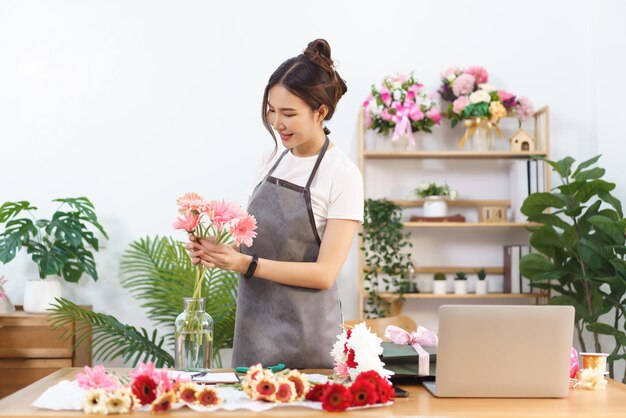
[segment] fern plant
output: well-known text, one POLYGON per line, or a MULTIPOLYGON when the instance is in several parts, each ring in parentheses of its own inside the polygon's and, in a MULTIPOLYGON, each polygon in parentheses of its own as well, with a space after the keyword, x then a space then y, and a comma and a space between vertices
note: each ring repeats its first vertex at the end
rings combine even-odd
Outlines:
MULTIPOLYGON (((72 321, 78 324, 74 333, 66 333, 65 338, 69 338, 76 333, 78 342, 88 337, 93 327, 93 336, 94 356, 104 360, 123 357, 125 361, 133 360, 133 366, 140 360, 150 360, 160 365, 174 366, 173 357, 163 346, 173 351, 174 343, 174 320, 183 309, 183 298, 192 294, 195 281, 196 270, 190 259, 184 244, 171 238, 158 236, 154 238, 147 237, 131 243, 121 259, 121 283, 138 300, 142 301, 141 305, 147 312, 147 316, 165 333, 158 338, 155 330, 150 337, 144 328, 137 329, 131 326, 120 323, 109 315, 87 311, 64 299, 58 299, 52 314, 54 327, 59 327, 72 321)), ((206 311, 212 316, 214 323, 213 355, 217 365, 221 365, 219 349, 232 347, 234 330, 238 277, 236 273, 215 268, 206 272, 202 294, 207 295, 206 311)))

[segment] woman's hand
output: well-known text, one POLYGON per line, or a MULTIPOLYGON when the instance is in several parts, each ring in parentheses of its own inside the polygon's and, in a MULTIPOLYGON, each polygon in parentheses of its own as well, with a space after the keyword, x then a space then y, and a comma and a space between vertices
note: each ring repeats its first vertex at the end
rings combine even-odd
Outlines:
POLYGON ((200 239, 192 235, 189 242, 186 247, 189 250, 192 263, 196 265, 201 263, 204 267, 209 268, 217 267, 224 270, 229 270, 236 271, 241 273, 245 272, 250 261, 251 257, 240 253, 231 246, 223 244, 215 244, 215 237, 212 236, 200 239))

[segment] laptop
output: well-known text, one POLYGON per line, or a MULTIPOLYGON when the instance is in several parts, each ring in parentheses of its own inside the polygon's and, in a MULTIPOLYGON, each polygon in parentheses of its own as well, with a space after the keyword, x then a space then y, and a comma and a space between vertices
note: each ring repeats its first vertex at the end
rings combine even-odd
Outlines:
POLYGON ((423 382, 424 387, 437 397, 474 397, 547 398, 566 397, 569 389, 570 352, 573 340, 574 310, 573 306, 544 306, 444 305, 439 308, 439 342, 437 354, 437 369, 435 382, 423 382))

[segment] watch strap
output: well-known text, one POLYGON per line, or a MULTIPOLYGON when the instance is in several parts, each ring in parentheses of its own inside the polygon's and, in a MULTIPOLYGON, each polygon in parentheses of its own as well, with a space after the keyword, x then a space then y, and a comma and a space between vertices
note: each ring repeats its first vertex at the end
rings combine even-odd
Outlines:
POLYGON ((252 278, 256 269, 258 260, 258 256, 254 254, 246 272, 243 277, 246 279, 248 279, 252 278))

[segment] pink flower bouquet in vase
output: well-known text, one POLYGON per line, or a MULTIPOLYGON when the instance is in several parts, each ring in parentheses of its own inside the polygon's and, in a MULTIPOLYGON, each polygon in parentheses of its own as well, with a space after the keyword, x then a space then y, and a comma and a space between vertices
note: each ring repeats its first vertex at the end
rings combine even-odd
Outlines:
POLYGON ((453 128, 462 121, 467 129, 459 143, 459 147, 463 147, 468 139, 472 138, 474 151, 486 151, 490 149, 494 138, 494 131, 499 137, 503 137, 499 127, 499 120, 509 114, 516 114, 520 122, 529 119, 533 113, 532 105, 527 98, 518 98, 514 95, 502 90, 497 90, 492 86, 488 84, 489 76, 487 71, 481 66, 473 66, 466 69, 455 67, 447 69, 442 75, 442 82, 439 92, 443 100, 450 102, 446 110, 447 115, 453 128))
POLYGON ((371 93, 363 103, 364 113, 364 122, 367 129, 373 130, 382 136, 391 136, 390 142, 394 144, 394 148, 401 148, 416 149, 417 145, 413 133, 421 131, 430 133, 433 126, 440 124, 441 114, 433 93, 426 90, 423 85, 417 81, 412 74, 408 75, 400 74, 394 76, 386 76, 379 86, 372 85, 371 93))
MULTIPOLYGON (((235 203, 221 200, 217 201, 209 201, 195 193, 187 193, 177 200, 180 216, 174 224, 174 228, 183 230, 199 239, 207 238, 211 236, 215 238, 214 244, 230 244, 233 240, 238 245, 251 246, 256 233, 256 219, 235 203)), ((213 331, 213 320, 210 315, 205 312, 206 299, 202 297, 203 284, 206 279, 210 282, 215 272, 214 268, 208 269, 199 263, 196 267, 196 276, 193 293, 190 298, 184 298, 184 309, 175 321, 175 365, 176 369, 191 370, 206 369, 211 367, 213 331)))

